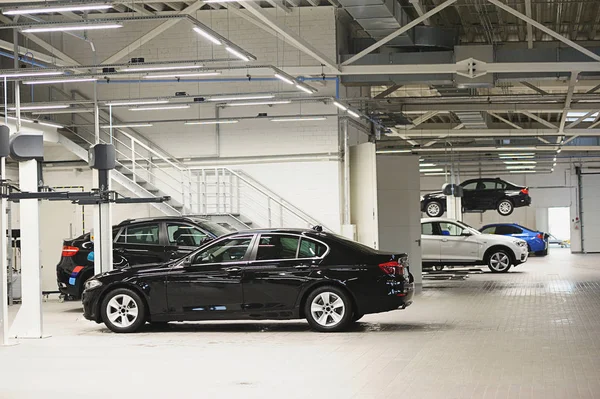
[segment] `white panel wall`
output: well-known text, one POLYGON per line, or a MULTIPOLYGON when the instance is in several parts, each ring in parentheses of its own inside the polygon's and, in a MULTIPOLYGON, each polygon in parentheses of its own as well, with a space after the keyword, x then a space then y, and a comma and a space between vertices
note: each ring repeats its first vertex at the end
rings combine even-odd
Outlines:
POLYGON ((592 174, 582 176, 582 198, 581 202, 582 218, 582 230, 583 236, 582 249, 585 253, 600 252, 600 175, 592 174))
POLYGON ((419 156, 411 156, 399 157, 380 155, 377 158, 377 192, 378 214, 379 246, 380 250, 395 252, 405 252, 409 254, 411 271, 417 284, 422 282, 421 251, 420 239, 421 235, 419 189, 419 156))
POLYGON ((379 245, 378 217, 377 194, 377 180, 375 143, 365 143, 359 145, 350 147, 350 169, 351 203, 351 224, 356 225, 357 241, 368 246, 378 249, 379 245))

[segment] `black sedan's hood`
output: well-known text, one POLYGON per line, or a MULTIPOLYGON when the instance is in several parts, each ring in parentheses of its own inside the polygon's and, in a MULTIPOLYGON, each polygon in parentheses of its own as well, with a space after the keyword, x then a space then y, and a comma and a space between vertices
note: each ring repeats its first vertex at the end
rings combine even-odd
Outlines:
POLYGON ((176 262, 166 262, 164 263, 154 263, 134 265, 116 269, 102 274, 96 277, 101 280, 103 279, 116 280, 131 276, 148 273, 149 272, 157 271, 161 269, 167 269, 172 266, 176 262))
POLYGON ((428 193, 424 195, 424 198, 444 198, 445 196, 442 191, 438 191, 434 192, 428 193))

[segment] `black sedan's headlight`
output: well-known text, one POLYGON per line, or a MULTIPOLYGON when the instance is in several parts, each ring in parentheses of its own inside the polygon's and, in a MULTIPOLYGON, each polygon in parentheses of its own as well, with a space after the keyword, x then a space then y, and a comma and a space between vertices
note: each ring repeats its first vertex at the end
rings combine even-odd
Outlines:
POLYGON ((84 288, 86 290, 91 290, 99 287, 102 286, 102 282, 96 279, 90 279, 85 283, 84 288))

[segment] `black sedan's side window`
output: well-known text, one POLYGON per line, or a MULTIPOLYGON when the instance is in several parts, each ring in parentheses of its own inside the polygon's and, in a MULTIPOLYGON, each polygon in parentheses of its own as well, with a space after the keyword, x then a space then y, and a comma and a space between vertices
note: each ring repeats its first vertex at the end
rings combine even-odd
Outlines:
POLYGON ((471 191, 476 190, 477 186, 477 181, 473 181, 468 183, 463 186, 463 190, 471 191))
POLYGON ((327 250, 326 246, 318 242, 304 238, 302 238, 300 243, 300 247, 298 253, 298 258, 302 259, 303 258, 309 258, 322 257, 327 250))
POLYGON ((194 265, 217 263, 239 262, 243 261, 250 244, 252 240, 252 236, 240 236, 222 240, 195 254, 192 259, 191 263, 194 265))
POLYGON ((167 226, 167 231, 169 243, 172 245, 181 246, 200 246, 204 240, 208 237, 205 233, 194 227, 187 225, 182 224, 169 223, 167 226))
POLYGON ((260 238, 256 258, 258 261, 262 260, 295 259, 297 256, 299 240, 299 236, 277 235, 279 234, 269 235, 263 234, 260 238))
POLYGON ((121 243, 137 244, 154 245, 159 245, 159 224, 148 224, 147 225, 135 226, 129 226, 125 228, 116 241, 116 242, 121 243))

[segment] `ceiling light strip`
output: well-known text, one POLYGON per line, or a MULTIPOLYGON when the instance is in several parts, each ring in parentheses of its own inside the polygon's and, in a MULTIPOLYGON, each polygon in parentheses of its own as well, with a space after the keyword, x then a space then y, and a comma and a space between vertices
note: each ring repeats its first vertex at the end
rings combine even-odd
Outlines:
POLYGON ((102 3, 100 4, 91 4, 73 5, 65 6, 43 7, 26 7, 11 9, 3 9, 1 14, 8 15, 24 15, 46 13, 57 13, 79 11, 83 11, 106 10, 113 8, 112 4, 106 3, 102 3))
POLYGON ((186 125, 205 125, 224 124, 232 124, 237 123, 240 121, 236 119, 220 119, 218 120, 209 120, 187 121, 183 123, 186 125))
POLYGON ((98 23, 90 24, 83 23, 81 24, 64 25, 58 26, 53 25, 51 26, 38 26, 32 25, 29 27, 22 28, 20 32, 27 33, 33 33, 56 32, 79 31, 88 30, 96 30, 123 28, 123 24, 111 23, 98 23))
POLYGON ((323 121, 327 119, 326 117, 322 116, 318 116, 310 117, 312 116, 309 116, 305 117, 280 117, 272 118, 271 121, 274 122, 288 122, 313 121, 323 121))

